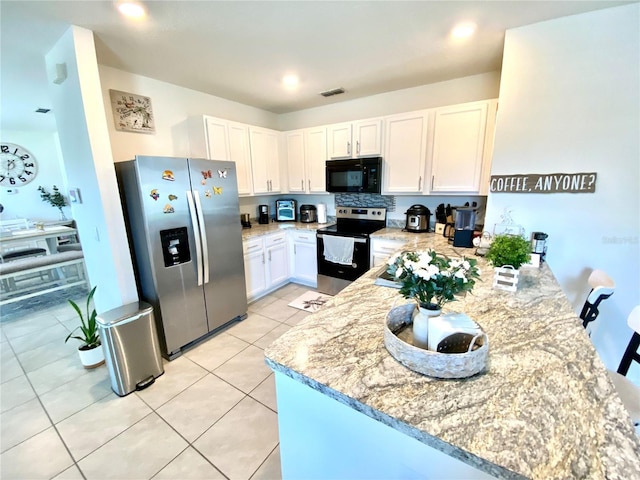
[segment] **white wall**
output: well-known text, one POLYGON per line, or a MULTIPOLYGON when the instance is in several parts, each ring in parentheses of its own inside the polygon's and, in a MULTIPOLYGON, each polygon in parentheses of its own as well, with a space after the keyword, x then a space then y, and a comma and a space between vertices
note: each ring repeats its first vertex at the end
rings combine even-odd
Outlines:
POLYGON ((73 26, 64 33, 45 58, 49 77, 50 90, 68 183, 71 188, 80 187, 82 203, 72 205, 72 211, 82 243, 90 284, 98 286, 95 301, 98 313, 138 300, 122 211, 119 200, 113 160, 110 147, 92 31, 73 26), (56 64, 66 64, 68 78, 58 86, 51 81, 56 64))
POLYGON ((295 112, 279 115, 278 120, 279 129, 283 131, 381 116, 449 105, 496 98, 498 94, 500 79, 500 72, 490 72, 482 74, 390 92, 295 112))
MULTIPOLYGON (((34 180, 24 186, 10 189, 18 193, 15 194, 7 194, 8 188, 2 188, 0 201, 5 209, 0 215, 0 219, 28 218, 33 221, 59 220, 59 209, 43 202, 37 189, 41 184, 47 191, 52 192, 52 188, 55 184, 68 200, 66 178, 61 158, 57 133, 42 131, 21 131, 3 130, 1 134, 3 141, 20 145, 32 153, 38 163, 38 172, 34 180)), ((71 218, 71 207, 62 207, 67 218, 71 218)))
POLYGON ((488 198, 488 215, 490 223, 497 222, 505 206, 513 209, 513 218, 528 230, 548 232, 548 262, 566 294, 578 313, 589 290, 585 281, 593 268, 605 269, 617 283, 616 293, 603 303, 591 338, 607 367, 615 369, 632 332, 626 326, 626 318, 633 306, 640 303, 640 195, 640 41, 639 34, 640 6, 636 4, 553 20, 507 31, 506 35, 492 171, 492 175, 568 172, 598 172, 595 194, 490 194, 488 198))
POLYGON ((136 155, 181 156, 190 156, 187 127, 187 119, 191 116, 209 115, 248 124, 270 128, 276 128, 277 124, 276 115, 269 112, 214 96, 105 66, 99 66, 100 77, 114 162, 132 159, 136 155), (109 92, 110 89, 122 91, 150 97, 155 119, 155 134, 145 134, 126 132, 115 130, 109 92))

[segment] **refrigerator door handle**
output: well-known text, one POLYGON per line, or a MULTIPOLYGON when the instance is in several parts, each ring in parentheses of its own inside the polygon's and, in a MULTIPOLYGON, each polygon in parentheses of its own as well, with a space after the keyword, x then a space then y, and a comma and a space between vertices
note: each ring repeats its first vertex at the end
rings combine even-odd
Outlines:
POLYGON ((205 284, 209 283, 209 269, 208 246, 206 230, 204 219, 204 213, 200 199, 198 190, 194 190, 194 194, 196 209, 198 213, 201 220, 199 223, 200 225, 200 234, 202 241, 203 265, 204 276, 203 283, 205 284))
POLYGON ((196 262, 198 282, 198 286, 202 286, 203 282, 202 263, 202 253, 200 239, 200 229, 193 198, 192 192, 188 189, 186 193, 189 209, 194 231, 196 250, 196 262))

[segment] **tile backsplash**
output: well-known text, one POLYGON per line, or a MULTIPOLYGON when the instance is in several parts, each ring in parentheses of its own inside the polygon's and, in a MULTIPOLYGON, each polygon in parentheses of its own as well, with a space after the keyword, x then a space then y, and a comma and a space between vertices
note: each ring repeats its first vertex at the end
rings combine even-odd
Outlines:
POLYGON ((335 194, 335 205, 338 206, 373 207, 385 207, 388 213, 395 211, 396 205, 396 197, 392 196, 373 194, 345 193, 335 194))

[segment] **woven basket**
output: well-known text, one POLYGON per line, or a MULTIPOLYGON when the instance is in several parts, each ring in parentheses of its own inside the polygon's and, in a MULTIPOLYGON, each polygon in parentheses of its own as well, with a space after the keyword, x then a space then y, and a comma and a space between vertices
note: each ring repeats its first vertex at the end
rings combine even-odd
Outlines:
POLYGON ((409 369, 428 376, 449 379, 470 377, 484 370, 487 366, 488 362, 489 344, 487 335, 483 333, 483 337, 478 342, 481 346, 475 350, 465 353, 440 353, 416 347, 406 342, 393 333, 405 326, 410 327, 412 323, 412 315, 415 308, 414 303, 395 307, 387 314, 384 331, 384 343, 386 348, 393 357, 409 369))

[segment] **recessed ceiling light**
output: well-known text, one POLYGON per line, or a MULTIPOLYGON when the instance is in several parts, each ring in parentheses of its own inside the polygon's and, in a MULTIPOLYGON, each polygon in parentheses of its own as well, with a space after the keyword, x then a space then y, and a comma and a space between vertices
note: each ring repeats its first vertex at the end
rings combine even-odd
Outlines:
POLYGON ((283 85, 288 88, 292 88, 297 86, 299 82, 299 78, 297 75, 293 74, 288 74, 283 77, 282 80, 283 85))
POLYGON ((465 22, 456 25, 451 31, 451 35, 455 38, 465 38, 470 36, 474 34, 476 30, 476 24, 469 22, 465 22))
POLYGON ((144 7, 141 3, 135 2, 124 1, 119 3, 117 7, 120 12, 127 17, 134 18, 140 18, 145 16, 146 12, 144 7))

